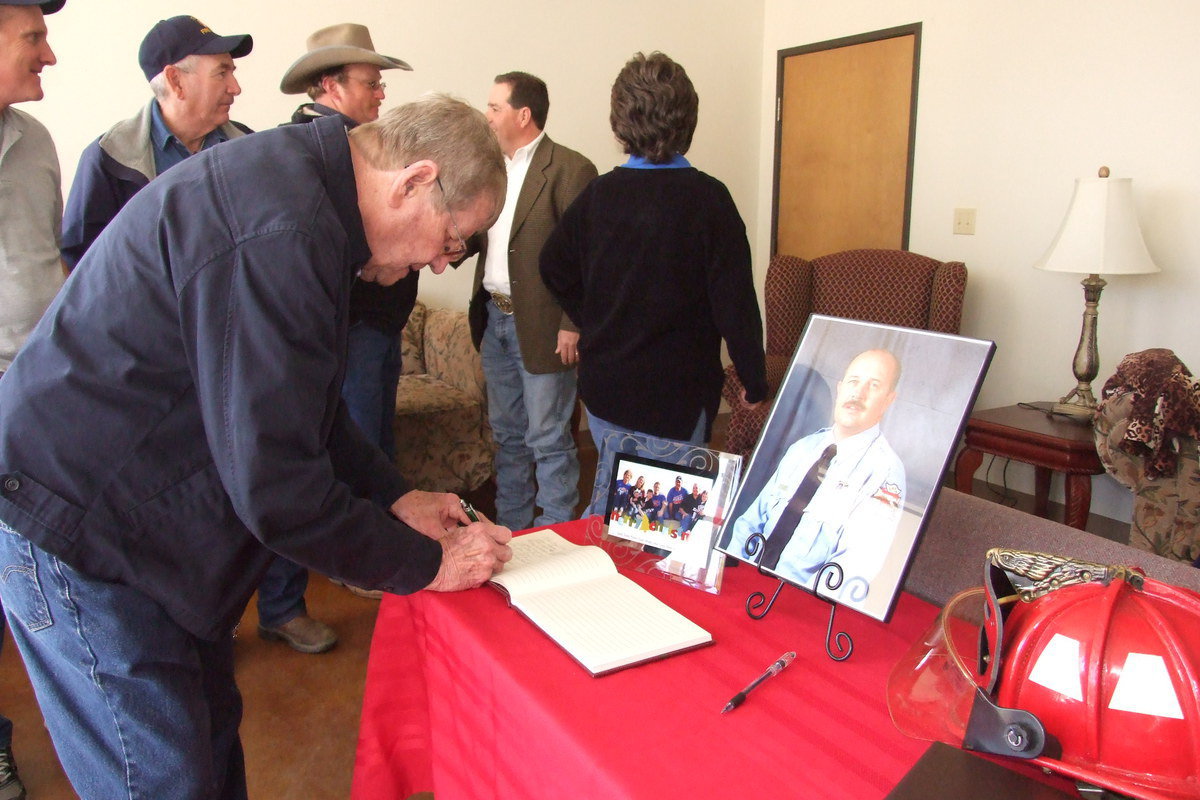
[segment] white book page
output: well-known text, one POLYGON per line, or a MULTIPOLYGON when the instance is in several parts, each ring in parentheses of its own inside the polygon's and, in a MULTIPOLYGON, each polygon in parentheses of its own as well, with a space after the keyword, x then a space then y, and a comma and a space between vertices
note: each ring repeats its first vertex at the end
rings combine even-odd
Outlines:
POLYGON ((541 591, 513 601, 514 605, 594 674, 635 663, 711 641, 712 635, 662 602, 632 581, 617 573, 556 590, 541 591))
POLYGON ((531 592, 577 583, 587 579, 616 574, 616 568, 609 556, 599 547, 573 544, 552 530, 546 529, 512 538, 510 544, 514 556, 490 581, 505 588, 514 602, 531 592))

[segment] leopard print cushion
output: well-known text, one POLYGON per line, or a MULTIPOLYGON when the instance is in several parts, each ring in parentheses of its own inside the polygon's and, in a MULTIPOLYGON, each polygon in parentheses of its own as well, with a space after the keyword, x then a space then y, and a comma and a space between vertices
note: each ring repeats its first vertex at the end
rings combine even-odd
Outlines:
POLYGON ((1126 394, 1131 396, 1128 406, 1126 429, 1119 447, 1132 455, 1146 458, 1145 471, 1149 478, 1174 475, 1181 437, 1200 438, 1200 383, 1170 349, 1156 348, 1130 354, 1123 358, 1113 376, 1108 379, 1102 391, 1101 409, 1116 398, 1126 394))

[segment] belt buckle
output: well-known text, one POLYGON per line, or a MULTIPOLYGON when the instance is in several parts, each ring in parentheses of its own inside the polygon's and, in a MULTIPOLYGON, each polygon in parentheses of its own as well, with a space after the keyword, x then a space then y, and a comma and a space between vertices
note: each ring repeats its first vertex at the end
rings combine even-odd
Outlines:
POLYGON ((490 292, 491 300, 501 312, 506 315, 511 315, 515 312, 511 297, 497 292, 490 292))

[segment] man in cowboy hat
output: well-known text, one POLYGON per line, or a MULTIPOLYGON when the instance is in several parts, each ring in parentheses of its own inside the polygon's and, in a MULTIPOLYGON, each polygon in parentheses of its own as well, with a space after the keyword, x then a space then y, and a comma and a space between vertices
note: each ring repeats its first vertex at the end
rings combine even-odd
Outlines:
MULTIPOLYGON (((12 104, 43 99, 40 72, 57 61, 48 43, 44 16, 58 11, 66 0, 1 0, 0 5, 0 184, 7 186, 0 223, 0 376, 4 373, 63 282, 59 256, 61 197, 59 164, 54 144, 45 127, 30 115, 13 108, 12 104)), ((26 794, 12 754, 12 721, 0 714, 0 800, 21 800, 26 794)), ((4 633, 4 612, 0 608, 0 640, 4 633)))
MULTIPOLYGON (((416 302, 419 274, 416 270, 390 286, 360 281, 351 289, 348 367, 342 391, 351 418, 392 461, 395 456, 393 425, 396 393, 401 371, 400 334, 416 302)), ((307 39, 307 52, 293 63, 284 74, 280 87, 284 94, 307 93, 313 102, 300 105, 289 120, 295 125, 324 117, 339 116, 348 129, 378 119, 386 87, 380 76, 383 69, 413 70, 404 60, 376 53, 367 26, 344 22, 318 30, 307 39)), ((357 594, 378 598, 379 593, 348 586, 357 594)))
POLYGON ((280 83, 283 94, 307 93, 314 102, 301 105, 293 115, 291 122, 298 123, 338 113, 344 116, 351 126, 378 119, 381 102, 385 99, 386 84, 381 80, 381 69, 413 70, 411 66, 402 60, 375 52, 369 31, 365 26, 351 23, 343 23, 318 30, 307 39, 307 52, 289 67, 280 83))

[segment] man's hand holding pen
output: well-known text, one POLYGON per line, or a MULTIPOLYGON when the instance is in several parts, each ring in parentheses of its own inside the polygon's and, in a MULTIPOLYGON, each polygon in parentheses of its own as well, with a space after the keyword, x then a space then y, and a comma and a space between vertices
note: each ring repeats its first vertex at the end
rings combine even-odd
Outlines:
POLYGON ((415 530, 435 540, 441 540, 452 529, 470 520, 458 497, 450 493, 439 493, 414 490, 403 495, 393 503, 390 509, 393 515, 415 530))
POLYGON ((466 526, 449 529, 440 540, 443 550, 442 564, 437 575, 427 588, 434 591, 455 591, 476 587, 490 579, 513 555, 508 543, 512 537, 511 531, 504 527, 495 525, 478 513, 468 503, 462 502, 458 510, 462 515, 460 522, 467 522, 466 526))

